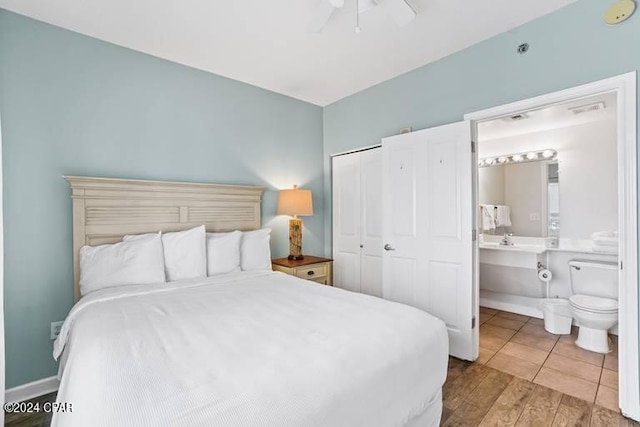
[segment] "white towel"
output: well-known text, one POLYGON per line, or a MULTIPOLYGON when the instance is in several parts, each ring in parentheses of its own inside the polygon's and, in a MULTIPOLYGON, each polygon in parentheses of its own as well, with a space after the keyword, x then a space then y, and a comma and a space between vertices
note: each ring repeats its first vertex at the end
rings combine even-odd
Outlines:
POLYGON ((495 218, 494 213, 495 215, 495 205, 481 205, 482 230, 490 231, 495 230, 496 226, 495 218))
POLYGON ((496 212, 495 217, 496 227, 511 227, 512 224, 510 218, 510 210, 509 206, 502 205, 498 205, 496 208, 496 212))
POLYGON ((593 242, 593 246, 592 248, 594 252, 607 253, 614 254, 618 254, 619 238, 618 232, 612 231, 603 231, 599 232, 596 232, 591 235, 591 238, 593 242))

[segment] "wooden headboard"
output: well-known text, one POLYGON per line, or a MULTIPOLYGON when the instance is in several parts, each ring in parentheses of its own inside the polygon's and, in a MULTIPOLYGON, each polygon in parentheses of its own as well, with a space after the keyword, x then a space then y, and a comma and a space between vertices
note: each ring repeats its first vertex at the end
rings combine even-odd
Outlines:
POLYGON ((124 235, 162 231, 164 232, 179 231, 202 225, 206 226, 207 231, 251 230, 260 228, 261 224, 260 205, 264 187, 136 180, 66 176, 72 191, 73 209, 74 297, 76 301, 80 298, 79 283, 79 251, 84 244, 92 246, 120 241, 124 235))

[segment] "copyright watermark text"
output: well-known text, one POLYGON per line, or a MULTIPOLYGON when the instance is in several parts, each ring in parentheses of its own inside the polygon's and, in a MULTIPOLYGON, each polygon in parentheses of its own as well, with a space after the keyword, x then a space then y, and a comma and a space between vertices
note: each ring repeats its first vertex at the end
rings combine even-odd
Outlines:
POLYGON ((5 402, 3 408, 6 413, 30 413, 45 412, 49 413, 60 412, 72 412, 73 410, 72 403, 68 402, 32 402, 26 401, 24 402, 5 402))

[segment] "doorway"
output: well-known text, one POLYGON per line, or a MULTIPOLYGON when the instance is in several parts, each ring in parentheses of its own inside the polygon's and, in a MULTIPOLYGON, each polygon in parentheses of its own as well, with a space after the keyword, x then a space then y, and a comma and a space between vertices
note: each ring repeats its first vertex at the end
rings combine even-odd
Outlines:
MULTIPOLYGON (((489 306, 480 313, 481 321, 521 328, 541 329, 540 299, 554 296, 553 278, 550 283, 541 276, 541 283, 523 281, 518 275, 527 269, 544 272, 562 250, 572 243, 563 237, 563 230, 573 230, 582 219, 579 212, 563 212, 557 196, 563 194, 563 184, 571 186, 573 181, 579 183, 579 178, 563 182, 563 162, 576 155, 575 147, 558 147, 557 139, 540 137, 533 146, 514 150, 492 147, 497 152, 482 151, 483 132, 487 133, 492 122, 497 132, 517 127, 555 108, 564 111, 567 117, 579 121, 599 110, 613 113, 615 132, 615 152, 607 162, 600 152, 600 160, 610 166, 613 161, 617 167, 617 173, 610 183, 613 188, 603 194, 605 200, 617 195, 617 230, 619 234, 618 254, 610 256, 617 271, 618 315, 618 334, 619 406, 625 416, 640 420, 640 384, 638 358, 638 278, 636 110, 636 72, 466 115, 465 119, 472 121, 474 140, 478 142, 476 176, 476 199, 483 203, 477 206, 477 229, 486 231, 476 245, 476 282, 474 286, 480 305, 489 306), (508 268, 514 278, 510 283, 496 283, 496 270, 508 268), (531 191, 513 188, 518 181, 527 182, 536 181, 536 188, 531 191), (479 183, 493 182, 494 194, 478 193, 479 183), (490 284, 483 290, 480 284, 481 280, 490 284), (483 274, 482 261, 489 266, 483 274), (510 187, 506 189, 504 184, 506 176, 510 187), (526 192, 530 197, 521 198, 526 192)), ((566 268, 554 267, 568 285, 569 267, 568 262, 566 268)), ((588 208, 598 212, 600 201, 592 194, 588 208)), ((584 227, 613 228, 612 223, 605 225, 597 219, 584 227)), ((593 255, 583 252, 568 257, 593 259, 593 255)), ((586 237, 595 242, 599 238, 592 233, 607 230, 593 229, 586 237)), ((521 351, 522 342, 510 344, 509 351, 521 351)), ((539 366, 538 376, 552 353, 551 349, 539 366)), ((571 345, 572 338, 567 338, 562 344, 571 345)), ((604 147, 595 143, 595 152, 604 147)), ((600 241, 613 236, 605 233, 600 241)), ((586 172, 593 179, 593 168, 586 172)), ((598 381, 603 377, 601 365, 598 381)), ((551 348, 561 342, 559 337, 551 348)), ((526 334, 522 334, 519 340, 526 339, 526 334)), ((562 354, 557 359, 562 362, 562 354)))

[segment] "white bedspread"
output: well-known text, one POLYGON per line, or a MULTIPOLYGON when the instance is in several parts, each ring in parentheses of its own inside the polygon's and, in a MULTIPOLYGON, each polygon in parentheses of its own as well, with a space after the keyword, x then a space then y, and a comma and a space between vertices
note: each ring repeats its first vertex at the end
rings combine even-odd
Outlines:
POLYGON ((53 426, 258 426, 262 427, 365 426, 403 426, 421 413, 438 396, 445 379, 448 354, 448 338, 443 322, 417 309, 371 297, 305 281, 279 273, 249 273, 245 272, 174 284, 134 286, 107 289, 83 297, 71 311, 54 346, 54 357, 59 357, 63 352, 58 402, 72 402, 72 412, 55 414, 53 426))

